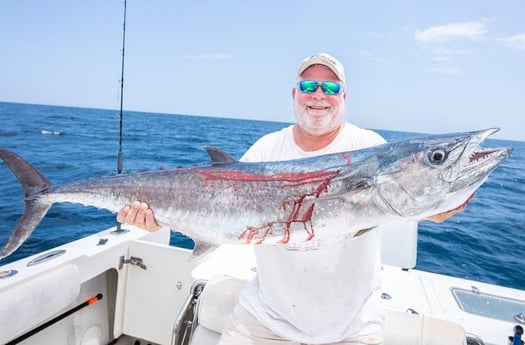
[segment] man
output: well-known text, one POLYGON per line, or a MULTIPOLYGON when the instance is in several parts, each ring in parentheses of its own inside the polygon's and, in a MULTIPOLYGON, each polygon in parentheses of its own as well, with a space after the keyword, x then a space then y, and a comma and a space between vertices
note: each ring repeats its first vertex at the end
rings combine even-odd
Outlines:
MULTIPOLYGON (((382 344, 382 310, 379 297, 381 280, 380 261, 380 235, 378 231, 369 231, 359 237, 352 234, 321 240, 314 239, 303 243, 295 243, 255 246, 257 274, 246 286, 220 340, 219 345, 249 344, 382 344)), ((337 59, 325 53, 320 53, 307 58, 300 65, 297 76, 297 84, 292 90, 296 124, 262 137, 243 155, 241 161, 269 161, 301 158, 336 152, 356 150, 384 143, 384 139, 373 131, 362 129, 345 121, 345 76, 343 67, 337 59)), ((124 207, 119 213, 117 219, 150 230, 158 229, 153 212, 145 203, 136 202, 131 206, 124 207)), ((439 223, 463 208, 428 218, 439 223)))

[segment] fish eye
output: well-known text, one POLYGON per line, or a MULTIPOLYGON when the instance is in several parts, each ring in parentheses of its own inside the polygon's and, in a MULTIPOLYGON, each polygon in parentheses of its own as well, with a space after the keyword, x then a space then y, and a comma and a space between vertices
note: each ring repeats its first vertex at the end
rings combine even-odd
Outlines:
POLYGON ((436 148, 438 149, 431 150, 428 154, 428 159, 430 163, 435 164, 441 164, 445 161, 447 157, 446 152, 445 150, 441 148, 436 148))

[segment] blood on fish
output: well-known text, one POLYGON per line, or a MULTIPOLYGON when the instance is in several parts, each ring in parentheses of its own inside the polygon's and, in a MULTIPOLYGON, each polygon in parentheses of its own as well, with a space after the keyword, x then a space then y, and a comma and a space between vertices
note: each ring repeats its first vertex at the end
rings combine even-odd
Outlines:
POLYGON ((241 181, 249 182, 250 181, 256 182, 275 181, 280 181, 296 183, 310 183, 317 180, 328 178, 334 178, 331 176, 339 174, 339 171, 326 171, 304 172, 280 173, 267 175, 261 174, 243 172, 238 170, 221 170, 199 169, 193 169, 193 172, 197 173, 204 177, 207 180, 218 180, 241 181))
POLYGON ((347 163, 347 166, 351 166, 352 164, 352 157, 350 152, 344 152, 342 155, 343 159, 345 159, 347 163))
POLYGON ((316 204, 311 204, 304 210, 302 210, 304 202, 307 197, 311 197, 318 198, 322 193, 327 191, 331 180, 341 173, 338 171, 332 173, 321 180, 319 185, 313 192, 293 197, 287 197, 281 204, 283 211, 287 211, 291 203, 292 206, 287 221, 283 222, 270 222, 260 227, 249 226, 237 237, 241 240, 246 237, 246 243, 252 243, 256 235, 258 235, 260 230, 264 230, 261 236, 257 238, 256 244, 260 244, 265 240, 267 236, 273 232, 273 226, 276 224, 283 224, 283 237, 279 242, 284 243, 288 243, 290 239, 290 228, 292 223, 302 223, 305 231, 307 232, 308 236, 306 240, 310 240, 316 235, 311 221, 315 205, 316 204))

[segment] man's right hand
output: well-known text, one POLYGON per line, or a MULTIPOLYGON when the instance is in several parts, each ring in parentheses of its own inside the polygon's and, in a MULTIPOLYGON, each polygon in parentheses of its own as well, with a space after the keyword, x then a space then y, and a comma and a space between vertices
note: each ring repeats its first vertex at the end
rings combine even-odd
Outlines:
POLYGON ((131 205, 126 205, 118 212, 117 217, 117 221, 121 223, 126 223, 130 225, 136 226, 149 231, 155 231, 161 228, 159 224, 156 222, 153 211, 149 208, 148 204, 140 201, 136 201, 131 205))

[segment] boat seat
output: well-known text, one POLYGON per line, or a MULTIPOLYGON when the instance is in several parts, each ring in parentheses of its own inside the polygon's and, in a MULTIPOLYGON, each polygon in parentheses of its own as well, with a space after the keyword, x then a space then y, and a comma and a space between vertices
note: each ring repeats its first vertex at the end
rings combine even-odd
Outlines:
POLYGON ((416 267, 417 255, 417 245, 418 221, 395 221, 378 226, 375 231, 381 231, 381 263, 399 267, 403 269, 408 269, 416 267))
MULTIPOLYGON (((461 326, 455 323, 431 317, 390 310, 386 310, 385 321, 384 345, 466 345, 465 331, 461 326)), ((222 330, 237 301, 246 281, 231 277, 219 276, 209 280, 198 299, 197 314, 190 345, 210 345, 217 344, 222 330)))

